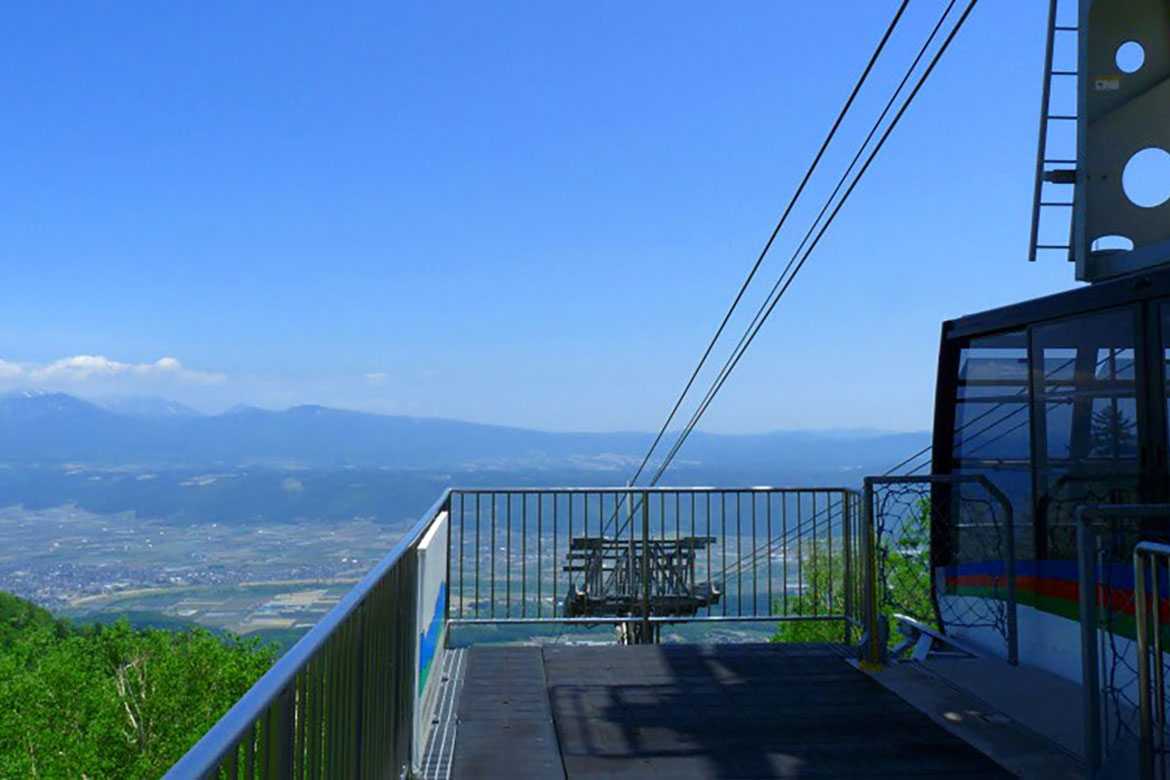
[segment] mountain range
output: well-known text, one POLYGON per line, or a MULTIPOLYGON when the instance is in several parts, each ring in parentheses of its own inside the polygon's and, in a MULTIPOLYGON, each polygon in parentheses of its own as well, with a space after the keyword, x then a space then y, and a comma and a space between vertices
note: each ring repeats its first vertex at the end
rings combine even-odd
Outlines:
MULTIPOLYGON (((28 391, 0 397, 0 465, 39 465, 74 464, 91 467, 222 468, 257 466, 284 468, 465 468, 478 466, 520 468, 527 466, 632 471, 654 438, 643 432, 579 433, 550 432, 441 419, 374 414, 313 405, 296 406, 280 412, 241 406, 220 414, 205 415, 169 400, 148 398, 93 402, 62 393, 28 391)), ((719 466, 719 472, 739 467, 811 470, 880 472, 930 443, 927 432, 893 433, 877 431, 779 431, 770 433, 731 435, 694 432, 678 459, 679 466, 719 466)))

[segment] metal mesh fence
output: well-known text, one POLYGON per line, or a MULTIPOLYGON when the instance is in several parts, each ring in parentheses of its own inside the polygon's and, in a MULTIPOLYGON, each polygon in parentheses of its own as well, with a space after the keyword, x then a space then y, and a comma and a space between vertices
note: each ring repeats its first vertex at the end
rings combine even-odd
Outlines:
POLYGON ((1113 522, 1099 535, 1095 558, 1097 566, 1096 593, 1100 617, 1099 648, 1101 664, 1101 685, 1103 710, 1104 738, 1107 746, 1114 746, 1125 740, 1137 738, 1139 729, 1137 719, 1137 688, 1138 676, 1136 652, 1134 641, 1134 601, 1132 567, 1132 550, 1138 540, 1130 523, 1113 522))
POLYGON ((1170 740, 1167 717, 1168 701, 1166 685, 1167 667, 1164 651, 1170 615, 1165 597, 1170 591, 1170 546, 1162 542, 1143 541, 1136 547, 1134 557, 1135 583, 1135 621, 1139 677, 1139 699, 1141 766, 1143 775, 1164 778, 1170 774, 1170 740))
POLYGON ((875 609, 892 646, 898 640, 889 626, 898 616, 909 617, 944 634, 961 636, 1015 659, 1014 532, 1010 504, 987 480, 979 476, 876 477, 868 480, 866 493, 873 525, 875 609))
MULTIPOLYGON (((1086 656, 1087 733, 1096 737, 1090 752, 1091 760, 1103 761, 1135 747, 1140 738, 1142 729, 1140 664, 1143 660, 1137 643, 1136 598, 1139 584, 1135 582, 1134 549, 1142 540, 1166 540, 1166 522, 1170 517, 1170 510, 1154 507, 1096 506, 1078 510, 1078 576, 1086 588, 1081 600, 1082 650, 1086 656)), ((1170 634, 1167 630, 1167 597, 1170 587, 1165 559, 1154 559, 1148 568, 1145 589, 1155 639, 1146 659, 1156 684, 1147 684, 1155 714, 1164 715, 1170 703, 1163 681, 1170 672, 1170 665, 1162 649, 1170 634)), ((1159 776, 1165 776, 1165 752, 1158 751, 1159 776)), ((1157 745, 1164 747, 1167 739, 1163 728, 1158 728, 1157 745)))

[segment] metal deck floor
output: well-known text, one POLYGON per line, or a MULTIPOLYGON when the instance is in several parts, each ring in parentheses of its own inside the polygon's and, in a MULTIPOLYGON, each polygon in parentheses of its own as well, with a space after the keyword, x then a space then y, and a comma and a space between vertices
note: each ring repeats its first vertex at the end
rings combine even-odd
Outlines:
POLYGON ((456 705, 457 725, 450 776, 455 778, 718 777, 1011 777, 996 763, 935 724, 925 715, 848 664, 836 647, 811 645, 726 645, 476 647, 466 651, 466 669, 456 705))

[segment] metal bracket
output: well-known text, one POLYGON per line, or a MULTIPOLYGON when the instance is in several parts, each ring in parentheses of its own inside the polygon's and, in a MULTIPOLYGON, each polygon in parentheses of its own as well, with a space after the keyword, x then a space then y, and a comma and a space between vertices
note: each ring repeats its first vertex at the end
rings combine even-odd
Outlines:
POLYGON ((986 658, 987 654, 961 641, 946 635, 908 616, 895 614, 894 618, 905 640, 890 653, 897 658, 913 645, 912 661, 925 661, 930 654, 941 655, 959 655, 980 658, 986 658), (953 652, 937 651, 933 648, 936 642, 942 646, 951 648, 953 652))

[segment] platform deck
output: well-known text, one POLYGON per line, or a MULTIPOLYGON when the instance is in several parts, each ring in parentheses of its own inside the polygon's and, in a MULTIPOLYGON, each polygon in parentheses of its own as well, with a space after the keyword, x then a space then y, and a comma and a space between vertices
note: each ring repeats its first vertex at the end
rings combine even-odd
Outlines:
POLYGON ((456 711, 457 721, 451 778, 726 777, 1011 777, 999 765, 931 721, 928 717, 850 665, 835 646, 824 645, 719 645, 492 647, 470 648, 456 711))

